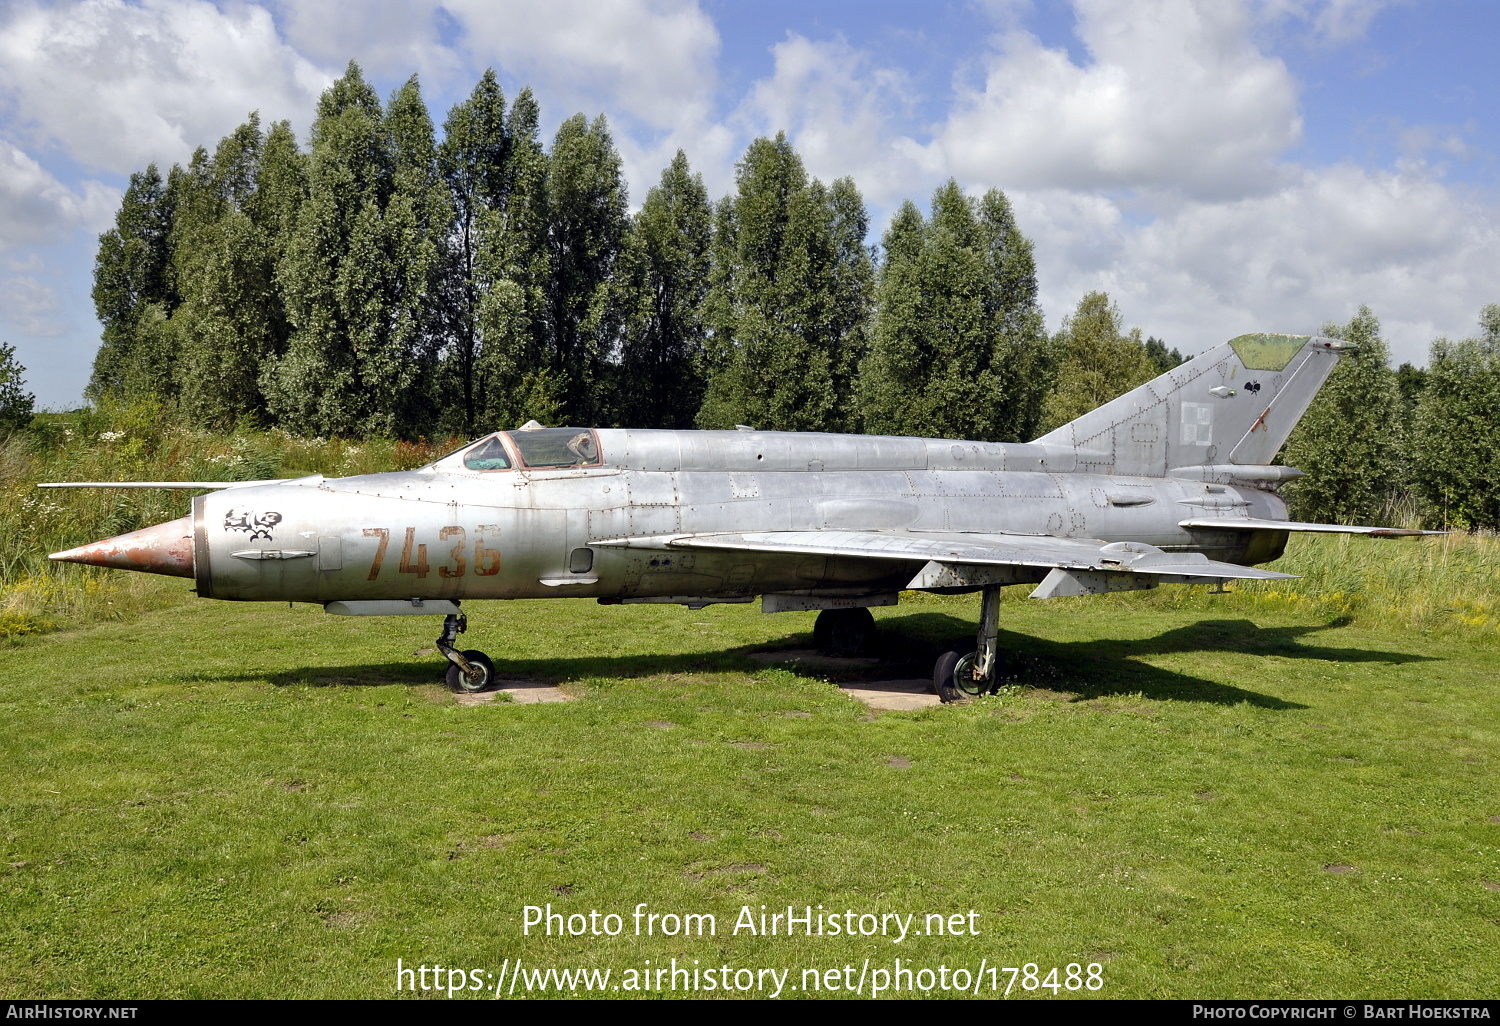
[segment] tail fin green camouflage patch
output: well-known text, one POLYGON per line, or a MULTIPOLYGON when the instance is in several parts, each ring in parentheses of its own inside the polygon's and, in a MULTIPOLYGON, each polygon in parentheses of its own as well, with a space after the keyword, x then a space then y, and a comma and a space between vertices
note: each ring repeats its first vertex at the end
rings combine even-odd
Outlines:
POLYGON ((1257 333, 1238 336, 1228 343, 1234 350, 1244 367, 1249 370, 1281 371, 1297 354, 1311 336, 1257 333))

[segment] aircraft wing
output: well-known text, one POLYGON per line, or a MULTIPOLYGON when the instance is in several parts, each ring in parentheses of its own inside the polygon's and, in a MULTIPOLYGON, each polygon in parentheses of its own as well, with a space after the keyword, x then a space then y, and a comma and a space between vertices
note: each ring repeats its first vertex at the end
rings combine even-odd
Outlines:
POLYGON ((218 490, 268 484, 281 483, 295 479, 265 479, 261 480, 224 482, 200 481, 151 482, 69 482, 37 483, 36 488, 113 488, 136 489, 197 489, 218 490))
POLYGON ((1226 518, 1222 519, 1192 519, 1181 521, 1178 526, 1185 528, 1238 530, 1274 530, 1294 532, 1356 534, 1377 537, 1403 537, 1429 535, 1441 535, 1449 532, 1409 529, 1339 525, 1244 518, 1226 518))
POLYGON ((1210 560, 1198 553, 1168 552, 1142 543, 1107 543, 1095 540, 1004 534, 823 530, 662 536, 593 543, 608 546, 674 549, 709 549, 910 561, 929 561, 941 564, 1015 566, 1088 571, 1124 572, 1217 579, 1289 579, 1295 576, 1210 560))

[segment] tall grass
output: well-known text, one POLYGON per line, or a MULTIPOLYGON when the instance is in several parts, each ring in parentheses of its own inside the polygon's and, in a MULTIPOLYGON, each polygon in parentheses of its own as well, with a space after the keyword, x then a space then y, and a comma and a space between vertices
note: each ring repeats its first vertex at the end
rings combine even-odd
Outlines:
POLYGON ((1325 616, 1394 624, 1425 633, 1453 630, 1494 635, 1500 632, 1500 541, 1493 534, 1454 534, 1432 537, 1383 539, 1343 535, 1292 535, 1285 555, 1267 568, 1299 576, 1293 581, 1240 581, 1231 583, 1232 597, 1212 596, 1209 587, 1164 586, 1152 592, 1111 595, 1106 601, 1171 608, 1225 608, 1298 610, 1325 616))
POLYGON ((394 440, 303 439, 281 432, 247 428, 227 433, 207 433, 178 426, 155 404, 138 403, 63 414, 40 414, 30 430, 0 437, 0 638, 39 633, 71 624, 120 617, 182 599, 189 593, 185 581, 148 575, 117 573, 47 560, 48 553, 177 518, 189 513, 191 491, 83 489, 41 490, 34 486, 41 481, 182 480, 238 481, 301 476, 320 472, 335 477, 422 466, 459 442, 411 443, 394 440))
POLYGON ((1258 582, 1241 589, 1257 602, 1395 623, 1425 632, 1447 628, 1493 632, 1500 630, 1500 539, 1489 533, 1457 533, 1444 536, 1406 539, 1376 539, 1353 536, 1295 536, 1286 554, 1273 568, 1300 575, 1301 580, 1286 582, 1258 582))

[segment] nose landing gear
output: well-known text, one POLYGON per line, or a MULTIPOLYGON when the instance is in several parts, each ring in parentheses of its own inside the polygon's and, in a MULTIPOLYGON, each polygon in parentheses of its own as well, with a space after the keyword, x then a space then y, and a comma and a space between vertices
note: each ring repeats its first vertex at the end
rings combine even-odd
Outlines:
POLYGON ((451 690, 466 693, 476 693, 489 690, 494 684, 496 678, 493 663, 483 652, 476 650, 459 651, 454 646, 458 634, 466 631, 467 621, 466 614, 448 614, 445 619, 443 629, 435 645, 450 662, 446 672, 446 682, 451 690))
POLYGON ((966 645, 951 649, 938 657, 933 670, 933 690, 944 703, 955 702, 966 696, 976 696, 995 692, 1002 678, 1001 659, 998 647, 998 627, 1001 586, 991 584, 983 589, 976 650, 968 651, 966 645))

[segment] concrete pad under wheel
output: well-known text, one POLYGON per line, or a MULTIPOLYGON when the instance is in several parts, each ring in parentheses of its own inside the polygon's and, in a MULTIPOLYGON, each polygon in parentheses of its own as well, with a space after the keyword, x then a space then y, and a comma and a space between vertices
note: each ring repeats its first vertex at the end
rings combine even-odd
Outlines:
POLYGON ((537 681, 517 680, 500 680, 497 687, 489 691, 471 694, 460 693, 454 697, 458 705, 471 706, 493 702, 501 694, 508 695, 512 701, 518 704, 537 704, 572 701, 572 697, 563 692, 560 688, 537 681))
POLYGON ((909 711, 941 705, 941 698, 931 692, 931 683, 924 679, 904 679, 900 680, 856 682, 839 686, 844 693, 863 702, 871 708, 895 711, 909 711))

